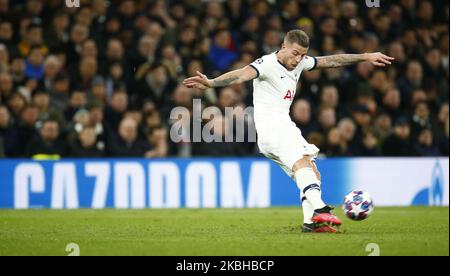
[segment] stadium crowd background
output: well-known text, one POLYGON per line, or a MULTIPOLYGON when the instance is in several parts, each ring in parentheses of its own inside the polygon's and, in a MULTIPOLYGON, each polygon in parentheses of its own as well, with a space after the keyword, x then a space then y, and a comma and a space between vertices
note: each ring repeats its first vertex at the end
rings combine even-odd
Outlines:
MULTIPOLYGON (((359 53, 381 51, 396 58, 394 65, 384 68, 375 68, 366 62, 347 68, 303 72, 292 108, 292 117, 309 141, 317 145, 325 156, 448 156, 449 120, 448 91, 449 71, 448 0, 427 1, 413 0, 381 1, 381 8, 367 8, 364 1, 315 0, 295 0, 277 1, 255 0, 202 1, 198 0, 174 1, 123 0, 115 1, 95 0, 82 2, 81 8, 66 9, 64 0, 0 0, 0 157, 103 157, 228 156, 251 156, 257 154, 256 143, 195 143, 171 141, 169 114, 173 107, 182 106, 192 110, 192 99, 200 98, 205 106, 232 107, 252 105, 252 82, 208 91, 204 94, 179 85, 185 77, 194 75, 197 70, 214 77, 228 70, 245 66, 261 56, 278 50, 286 31, 296 28, 304 29, 311 38, 310 56, 344 53, 359 53)), ((219 135, 236 130, 228 127, 227 120, 216 117, 219 135)), ((252 120, 238 114, 236 120, 252 120)))

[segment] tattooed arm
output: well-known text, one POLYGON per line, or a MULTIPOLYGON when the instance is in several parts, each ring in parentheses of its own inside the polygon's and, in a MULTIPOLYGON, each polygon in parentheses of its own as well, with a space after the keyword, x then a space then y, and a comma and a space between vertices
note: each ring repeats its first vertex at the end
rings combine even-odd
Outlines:
POLYGON ((253 79, 257 77, 257 71, 250 66, 246 66, 246 67, 226 73, 214 79, 209 79, 203 74, 197 71, 197 76, 192 77, 187 79, 182 82, 187 87, 191 88, 195 88, 203 90, 213 87, 219 87, 228 86, 234 84, 242 83, 253 79))
POLYGON ((391 64, 391 62, 395 58, 390 57, 378 52, 378 53, 353 54, 343 54, 317 57, 317 62, 316 69, 332 68, 341 67, 351 65, 356 63, 365 61, 369 62, 373 65, 383 67, 391 64))

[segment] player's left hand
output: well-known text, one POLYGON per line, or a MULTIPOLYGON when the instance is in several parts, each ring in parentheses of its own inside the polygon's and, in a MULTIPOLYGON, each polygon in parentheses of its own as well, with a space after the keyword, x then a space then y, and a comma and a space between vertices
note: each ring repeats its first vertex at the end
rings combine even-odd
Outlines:
POLYGON ((203 74, 197 71, 197 74, 198 76, 191 77, 187 79, 184 80, 183 83, 186 87, 191 88, 196 88, 201 90, 205 90, 212 87, 213 85, 213 81, 207 78, 206 75, 203 74))
POLYGON ((386 65, 390 65, 391 63, 394 59, 393 57, 390 57, 380 52, 375 52, 377 53, 370 53, 366 54, 366 61, 370 62, 372 65, 381 67, 385 67, 386 65))

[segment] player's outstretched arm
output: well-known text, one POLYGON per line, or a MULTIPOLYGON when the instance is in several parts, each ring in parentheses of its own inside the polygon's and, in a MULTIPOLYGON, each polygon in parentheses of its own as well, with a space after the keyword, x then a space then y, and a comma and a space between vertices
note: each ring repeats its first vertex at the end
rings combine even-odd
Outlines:
POLYGON ((197 71, 197 76, 191 77, 184 80, 183 83, 186 87, 191 88, 195 88, 203 90, 214 87, 221 87, 236 84, 242 83, 253 79, 257 77, 257 73, 255 69, 250 66, 246 66, 246 67, 236 70, 228 72, 214 79, 209 79, 203 74, 197 71))
POLYGON ((327 56, 317 57, 317 62, 316 69, 332 68, 341 67, 351 65, 356 63, 365 61, 370 63, 375 66, 383 67, 387 65, 390 65, 394 58, 383 54, 379 52, 375 53, 355 54, 343 54, 333 55, 327 56))

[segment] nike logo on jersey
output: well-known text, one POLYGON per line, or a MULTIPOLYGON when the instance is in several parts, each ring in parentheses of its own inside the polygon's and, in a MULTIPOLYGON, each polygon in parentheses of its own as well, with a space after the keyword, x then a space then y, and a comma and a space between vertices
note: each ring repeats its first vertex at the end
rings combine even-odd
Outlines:
POLYGON ((283 79, 287 76, 281 76, 281 79, 283 79))

